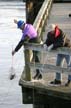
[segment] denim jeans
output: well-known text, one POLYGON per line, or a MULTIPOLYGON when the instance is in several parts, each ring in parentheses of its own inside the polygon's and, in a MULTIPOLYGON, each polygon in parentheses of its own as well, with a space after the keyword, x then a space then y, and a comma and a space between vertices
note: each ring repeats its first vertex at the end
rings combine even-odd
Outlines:
MULTIPOLYGON (((71 59, 70 55, 60 54, 58 54, 57 57, 56 65, 59 66, 63 67, 64 61, 65 58, 67 65, 67 67, 70 67, 71 65, 71 59)), ((62 80, 62 78, 61 73, 56 72, 56 80, 62 80)), ((68 80, 71 80, 71 75, 68 75, 68 80)))

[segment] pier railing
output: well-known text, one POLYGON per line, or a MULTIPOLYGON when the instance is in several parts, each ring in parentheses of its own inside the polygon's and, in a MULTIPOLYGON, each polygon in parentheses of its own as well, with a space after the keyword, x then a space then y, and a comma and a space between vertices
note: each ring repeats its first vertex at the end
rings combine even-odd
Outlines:
MULTIPOLYGON (((56 54, 55 55, 59 54, 63 54, 70 55, 71 57, 71 48, 63 47, 58 48, 55 50, 48 51, 48 49, 43 47, 44 46, 40 44, 36 44, 28 43, 29 44, 25 44, 25 49, 28 49, 41 52, 42 53, 46 53, 47 55, 54 54, 52 55, 56 54)), ((71 68, 69 67, 63 67, 65 68, 58 66, 56 66, 53 64, 39 63, 27 62, 27 64, 28 64, 30 68, 36 69, 40 69, 42 71, 43 70, 51 70, 51 72, 54 72, 58 71, 60 73, 66 73, 71 75, 71 68)), ((43 56, 43 55, 42 54, 42 56, 43 56)), ((47 71, 45 71, 45 72, 46 72, 47 71)))
POLYGON ((47 18, 48 18, 51 7, 53 0, 45 0, 36 18, 33 25, 37 31, 38 32, 38 36, 41 36, 41 34, 43 30, 43 28, 47 18))

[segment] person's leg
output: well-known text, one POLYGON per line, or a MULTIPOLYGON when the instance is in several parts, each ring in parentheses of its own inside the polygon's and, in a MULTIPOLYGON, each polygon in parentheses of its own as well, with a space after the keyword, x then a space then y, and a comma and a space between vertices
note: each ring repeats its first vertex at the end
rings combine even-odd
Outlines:
MULTIPOLYGON (((62 54, 58 54, 57 57, 56 66, 60 66, 63 67, 64 61, 64 55, 62 54)), ((56 73, 56 80, 61 81, 62 79, 61 73, 57 72, 56 73)))
MULTIPOLYGON (((64 62, 64 58, 63 54, 58 54, 57 57, 56 66, 61 66, 62 67, 64 62)), ((54 81, 51 81, 51 84, 61 84, 61 74, 58 72, 56 72, 56 76, 54 81)))
MULTIPOLYGON (((36 64, 36 62, 40 63, 40 61, 38 55, 39 52, 37 51, 33 51, 33 58, 32 61, 33 59, 36 64)), ((42 74, 41 74, 39 69, 36 69, 36 73, 33 78, 36 79, 37 78, 38 79, 42 79, 42 74)), ((30 39, 29 42, 32 43, 40 43, 41 41, 38 37, 36 38, 30 39)))
MULTIPOLYGON (((34 77, 32 78, 37 79, 35 78, 39 79, 42 79, 42 74, 41 74, 39 69, 36 69, 36 73, 34 77)), ((33 51, 33 53, 35 64, 37 61, 37 63, 41 62, 39 61, 38 52, 37 51, 33 51)))
MULTIPOLYGON (((65 60, 66 58, 67 66, 68 67, 70 67, 71 69, 71 57, 68 55, 66 55, 65 60)), ((66 84, 65 85, 65 86, 69 86, 69 85, 71 81, 71 75, 68 75, 68 80, 66 84)))

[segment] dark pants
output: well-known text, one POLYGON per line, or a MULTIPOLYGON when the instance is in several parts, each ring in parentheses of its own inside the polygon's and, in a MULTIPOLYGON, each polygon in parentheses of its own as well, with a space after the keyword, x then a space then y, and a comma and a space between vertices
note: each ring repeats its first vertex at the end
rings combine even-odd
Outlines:
MULTIPOLYGON (((33 51, 33 59, 34 61, 39 63, 40 61, 38 55, 39 52, 37 51, 33 51)), ((36 38, 30 39, 29 42, 32 43, 40 43, 41 41, 38 37, 36 38)), ((39 69, 36 69, 36 72, 39 73, 40 72, 39 69)))

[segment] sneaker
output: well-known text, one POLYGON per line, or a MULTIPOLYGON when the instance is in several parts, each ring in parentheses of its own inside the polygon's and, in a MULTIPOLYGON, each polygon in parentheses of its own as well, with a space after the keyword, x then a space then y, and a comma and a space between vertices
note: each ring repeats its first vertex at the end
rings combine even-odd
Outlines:
POLYGON ((37 75, 40 75, 40 72, 38 71, 37 71, 33 78, 34 79, 35 79, 39 76, 37 75))
POLYGON ((59 80, 54 79, 56 80, 50 82, 50 84, 61 84, 61 81, 59 80))
POLYGON ((36 79, 38 75, 39 74, 35 74, 33 78, 34 79, 36 79))
POLYGON ((34 77, 32 78, 35 79, 42 79, 42 75, 40 73, 36 73, 34 77))
POLYGON ((38 81, 40 79, 42 79, 42 75, 40 73, 37 77, 38 81))
POLYGON ((71 17, 71 13, 70 12, 69 17, 71 17))
POLYGON ((69 86, 71 82, 69 79, 66 84, 65 85, 65 86, 69 86))

